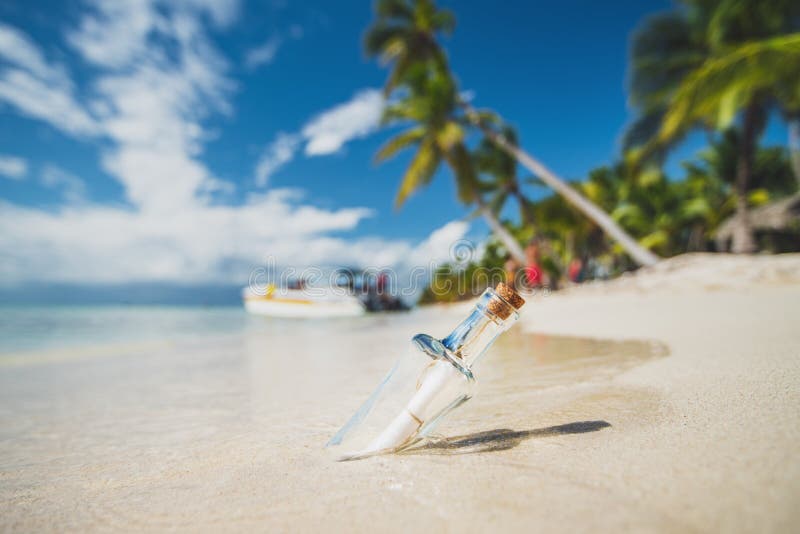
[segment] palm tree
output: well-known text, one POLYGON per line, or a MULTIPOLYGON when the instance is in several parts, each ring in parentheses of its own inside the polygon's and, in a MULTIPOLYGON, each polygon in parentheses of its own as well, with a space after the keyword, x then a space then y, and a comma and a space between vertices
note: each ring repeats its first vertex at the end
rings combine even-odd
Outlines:
POLYGON ((393 63, 393 67, 383 90, 387 96, 397 87, 416 63, 432 61, 442 67, 446 67, 446 58, 436 39, 438 33, 451 33, 455 25, 455 18, 450 10, 439 10, 431 0, 420 0, 410 3, 406 0, 378 0, 375 5, 376 20, 366 33, 364 39, 364 48, 370 57, 378 56, 383 64, 393 63))
POLYGON ((402 180, 396 199, 396 206, 400 207, 411 194, 431 181, 443 161, 450 167, 456 182, 459 200, 466 204, 476 204, 480 213, 509 252, 518 262, 525 263, 525 255, 519 244, 497 218, 493 211, 480 194, 480 186, 474 162, 465 144, 463 125, 453 118, 453 110, 457 103, 456 86, 446 72, 430 66, 434 58, 412 64, 404 75, 404 81, 407 91, 403 97, 387 106, 383 116, 386 123, 411 122, 415 124, 388 141, 376 154, 376 160, 380 162, 395 155, 401 149, 416 146, 417 150, 402 180))
MULTIPOLYGON (((646 172, 632 174, 623 162, 610 166, 599 167, 590 172, 588 180, 580 184, 581 192, 588 198, 608 212, 612 218, 641 243, 663 256, 670 256, 684 250, 683 245, 685 231, 680 209, 681 199, 678 189, 659 169, 653 169, 646 172)), ((595 254, 603 251, 595 249, 595 254)))
POLYGON ((774 97, 783 94, 788 109, 792 109, 796 101, 788 88, 797 88, 800 42, 797 35, 784 35, 797 25, 800 12, 796 2, 785 0, 766 2, 755 0, 685 0, 687 10, 650 19, 635 36, 632 51, 631 101, 639 109, 640 119, 629 129, 628 144, 642 143, 644 155, 660 157, 689 131, 697 126, 720 130, 726 128, 739 116, 741 131, 735 182, 737 216, 733 234, 733 252, 755 252, 756 244, 749 218, 748 188, 752 179, 756 147, 774 97))
MULTIPOLYGON (((728 129, 711 146, 699 153, 695 160, 684 164, 687 174, 686 179, 675 184, 681 188, 684 201, 682 208, 684 218, 702 232, 705 240, 710 240, 719 226, 735 212, 737 201, 737 194, 734 188, 736 177, 740 133, 735 129, 728 129)), ((752 179, 747 190, 748 204, 752 207, 757 207, 793 194, 797 189, 790 162, 783 147, 765 147, 758 150, 754 158, 752 179)))
POLYGON ((789 144, 796 178, 800 183, 800 32, 758 41, 754 41, 732 47, 724 54, 706 61, 679 89, 658 139, 664 141, 683 125, 692 120, 697 120, 701 114, 717 115, 717 127, 724 128, 731 123, 736 113, 760 95, 769 95, 779 106, 789 126, 789 144))
MULTIPOLYGON (((432 0, 379 0, 376 4, 376 20, 366 33, 365 47, 369 55, 380 55, 384 63, 393 63, 386 86, 387 95, 401 85, 407 85, 414 76, 415 66, 424 65, 424 70, 440 70, 439 76, 453 80, 445 55, 437 40, 440 33, 450 31, 454 24, 454 18, 448 10, 438 10, 432 0)), ((640 265, 652 265, 658 261, 658 257, 640 245, 604 212, 529 154, 503 136, 486 117, 486 113, 478 112, 457 95, 456 83, 452 82, 456 106, 449 108, 449 117, 453 124, 470 124, 479 128, 487 139, 510 155, 589 218, 618 242, 640 265)), ((427 162, 426 166, 435 170, 433 151, 425 150, 422 162, 427 162)), ((406 144, 416 143, 424 137, 422 131, 408 134, 411 139, 399 141, 406 144)), ((510 252, 516 257, 519 246, 513 247, 508 243, 510 252)), ((472 197, 480 208, 482 201, 480 195, 472 197)), ((430 122, 418 116, 411 119, 421 122, 430 122)), ((433 141, 429 140, 427 145, 432 146, 433 141)), ((411 184, 418 179, 412 177, 411 184)))
MULTIPOLYGON (((513 197, 518 205, 521 223, 526 226, 533 226, 534 221, 531 201, 524 195, 517 171, 518 164, 515 158, 484 137, 473 152, 473 158, 478 172, 490 178, 481 182, 481 187, 490 196, 488 203, 494 213, 499 213, 502 209, 509 197, 513 197)), ((517 145, 517 134, 511 126, 504 126, 501 134, 513 145, 517 145)))
POLYGON ((640 244, 603 210, 584 195, 574 188, 531 155, 507 139, 492 127, 492 121, 486 119, 492 114, 477 110, 462 100, 460 105, 464 110, 468 121, 480 129, 486 138, 512 156, 538 179, 552 189, 617 242, 639 265, 648 266, 653 265, 659 261, 658 256, 640 244))
POLYGON ((627 128, 623 136, 623 148, 628 155, 635 155, 635 151, 641 147, 650 144, 647 156, 650 161, 661 163, 671 145, 651 145, 650 143, 659 131, 671 97, 685 77, 702 63, 709 53, 703 30, 708 24, 709 15, 703 10, 696 9, 677 12, 667 12, 647 18, 634 33, 631 42, 629 63, 631 67, 627 78, 629 105, 637 111, 637 117, 627 128))

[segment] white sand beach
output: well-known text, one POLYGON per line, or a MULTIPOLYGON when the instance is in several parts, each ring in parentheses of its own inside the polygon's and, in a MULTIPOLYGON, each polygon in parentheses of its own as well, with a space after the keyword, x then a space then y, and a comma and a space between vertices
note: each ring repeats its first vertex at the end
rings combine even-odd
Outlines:
POLYGON ((479 393, 439 429, 444 440, 400 454, 342 463, 333 462, 321 449, 327 439, 350 415, 394 360, 393 350, 419 331, 444 336, 463 315, 464 306, 435 307, 353 323, 308 327, 298 337, 284 324, 258 325, 244 334, 139 347, 100 356, 96 353, 0 359, 0 528, 5 531, 106 530, 261 531, 517 531, 790 532, 800 519, 800 328, 800 256, 764 258, 684 257, 626 279, 533 298, 526 306, 521 324, 495 345, 477 370, 479 393))

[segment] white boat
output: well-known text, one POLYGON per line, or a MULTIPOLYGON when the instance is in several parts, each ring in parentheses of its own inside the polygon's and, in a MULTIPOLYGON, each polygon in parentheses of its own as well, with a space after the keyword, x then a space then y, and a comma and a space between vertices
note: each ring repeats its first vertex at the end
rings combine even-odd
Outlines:
POLYGON ((356 296, 344 294, 338 294, 328 289, 320 288, 307 288, 302 290, 288 289, 283 289, 270 285, 262 294, 246 287, 242 292, 245 309, 249 313, 266 316, 285 318, 318 318, 341 317, 353 317, 362 315, 366 313, 366 308, 356 296))

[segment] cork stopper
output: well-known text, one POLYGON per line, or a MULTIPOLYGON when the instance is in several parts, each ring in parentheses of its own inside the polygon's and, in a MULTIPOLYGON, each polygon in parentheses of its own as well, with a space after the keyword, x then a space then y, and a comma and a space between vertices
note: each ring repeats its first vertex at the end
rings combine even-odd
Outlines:
POLYGON ((501 282, 495 287, 495 291, 500 298, 494 298, 490 300, 487 307, 489 311, 504 320, 510 316, 512 312, 517 310, 525 304, 525 300, 511 287, 506 284, 501 282))
POLYGON ((514 288, 500 281, 495 288, 495 292, 497 293, 517 310, 521 308, 525 303, 525 301, 514 288))

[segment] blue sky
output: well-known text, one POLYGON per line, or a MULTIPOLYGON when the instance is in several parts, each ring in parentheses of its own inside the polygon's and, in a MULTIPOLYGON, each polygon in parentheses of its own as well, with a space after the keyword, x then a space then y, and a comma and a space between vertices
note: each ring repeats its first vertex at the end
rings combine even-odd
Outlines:
MULTIPOLYGON (((13 286, 39 281, 77 284, 147 282, 237 283, 268 257, 296 266, 344 264, 394 266, 445 259, 451 242, 466 235, 480 240, 487 232, 480 221, 466 222, 446 171, 398 211, 393 209, 393 198, 408 155, 376 167, 371 157, 392 132, 377 128, 385 71, 364 56, 360 39, 371 18, 370 2, 221 1, 217 0, 131 1, 3 1, 0 8, 0 243, 3 284, 13 286)), ((509 0, 491 8, 484 2, 446 2, 458 15, 456 34, 445 43, 463 88, 473 92, 475 105, 493 107, 518 128, 523 145, 565 178, 582 179, 590 169, 614 160, 621 131, 629 117, 624 87, 627 42, 631 31, 646 14, 669 8, 670 2, 623 0, 612 2, 536 2, 509 0)), ((701 147, 702 139, 692 139, 678 152, 669 168, 701 147)), ((782 143, 782 125, 775 122, 767 137, 782 143)))

